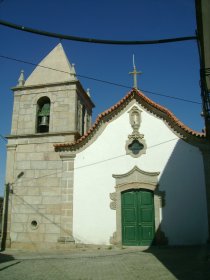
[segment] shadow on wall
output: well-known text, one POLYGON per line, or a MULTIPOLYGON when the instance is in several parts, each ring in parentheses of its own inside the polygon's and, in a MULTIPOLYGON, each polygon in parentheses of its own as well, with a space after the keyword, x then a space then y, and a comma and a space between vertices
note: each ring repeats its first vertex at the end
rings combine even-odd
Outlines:
MULTIPOLYGON (((174 246, 181 245, 191 245, 206 244, 208 236, 206 197, 203 162, 202 155, 199 149, 193 146, 188 144, 182 140, 179 140, 173 149, 164 169, 160 174, 157 187, 154 191, 154 200, 156 232, 152 244, 166 244, 174 246)), ((145 185, 145 190, 143 190, 144 186, 142 182, 147 182, 148 178, 142 178, 138 179, 135 177, 130 185, 137 183, 138 189, 129 190, 121 193, 123 209, 122 212, 124 244, 131 245, 145 245, 150 244, 149 240, 154 236, 154 230, 151 230, 153 222, 151 208, 150 188, 145 185), (139 192, 138 182, 142 184, 142 190, 139 192)))
POLYGON ((8 183, 5 187, 4 201, 4 205, 2 213, 2 223, 1 230, 2 228, 1 237, 0 251, 5 250, 6 246, 7 230, 8 214, 9 195, 9 186, 8 183))
MULTIPOLYGON (((1 248, 0 246, 1 251, 5 249, 6 241, 6 234, 4 234, 7 230, 7 226, 6 220, 7 222, 8 208, 8 191, 7 193, 8 188, 6 188, 5 196, 4 200, 5 198, 6 203, 4 213, 2 212, 2 221, 4 224, 4 232, 2 232, 2 236, 3 238, 1 240, 1 248), (4 214, 4 218, 3 215, 3 213, 4 214)), ((0 264, 1 264, 15 260, 15 258, 11 255, 5 253, 1 253, 0 251, 0 264)), ((1 266, 0 269, 0 273, 3 269, 4 270, 21 262, 19 261, 18 261, 14 263, 10 263, 6 265, 1 266)), ((3 200, 1 201, 3 202, 3 200)), ((2 204, 3 207, 3 203, 2 204)))
POLYGON ((159 180, 159 190, 165 192, 165 201, 162 212, 161 230, 165 233, 166 237, 170 237, 168 240, 169 245, 189 245, 206 244, 208 237, 207 212, 205 186, 204 172, 202 154, 198 148, 188 144, 182 140, 179 140, 176 145, 159 180))
POLYGON ((199 149, 184 142, 185 141, 179 140, 176 145, 159 180, 159 192, 163 191, 165 194, 162 211, 162 218, 159 228, 156 233, 154 243, 158 246, 151 246, 146 252, 151 253, 178 279, 209 279, 209 249, 207 245, 208 231, 206 197, 205 187, 204 172, 202 154, 199 149), (157 245, 165 245, 168 244, 172 247, 160 247, 157 245))
POLYGON ((3 197, 0 197, 0 239, 1 237, 2 230, 2 226, 3 212, 3 201, 4 201, 3 197))

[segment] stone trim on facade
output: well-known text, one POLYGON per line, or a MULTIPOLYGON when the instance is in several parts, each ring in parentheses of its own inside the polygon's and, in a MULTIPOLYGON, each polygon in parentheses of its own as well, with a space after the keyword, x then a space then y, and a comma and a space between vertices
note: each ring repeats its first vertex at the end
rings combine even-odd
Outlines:
POLYGON ((116 211, 116 231, 110 239, 110 243, 118 245, 122 245, 122 229, 121 206, 121 194, 123 191, 135 189, 144 189, 152 191, 154 194, 154 208, 155 220, 156 242, 160 244, 162 243, 166 243, 166 239, 164 235, 161 230, 161 218, 162 208, 165 204, 165 193, 158 190, 158 178, 159 172, 147 172, 140 169, 135 165, 134 168, 128 172, 124 174, 116 175, 111 175, 116 179, 115 192, 110 194, 110 199, 112 200, 110 204, 110 208, 116 211))
POLYGON ((74 164, 75 154, 70 154, 62 153, 61 152, 60 157, 62 161, 62 170, 63 172, 61 178, 61 207, 60 228, 60 237, 58 238, 58 242, 64 243, 73 242, 74 244, 74 239, 72 235, 73 221, 73 191, 74 169, 74 164))
POLYGON ((7 155, 6 176, 6 180, 4 198, 4 203, 2 227, 2 247, 5 248, 10 248, 11 246, 11 239, 10 235, 11 231, 12 213, 12 200, 13 198, 11 190, 11 186, 13 185, 15 176, 15 170, 14 166, 15 160, 15 155, 17 147, 17 144, 12 144, 8 143, 7 146, 7 155))
POLYGON ((136 89, 132 89, 125 97, 121 99, 118 103, 99 115, 94 124, 84 135, 74 142, 68 143, 55 144, 54 146, 56 151, 75 151, 86 145, 95 134, 99 127, 103 124, 112 119, 117 115, 130 103, 134 100, 137 102, 148 112, 163 120, 164 122, 177 136, 185 141, 197 146, 207 143, 206 135, 204 133, 195 131, 191 129, 185 125, 177 118, 169 110, 162 106, 154 102, 143 94, 142 92, 136 89))
POLYGON ((28 89, 36 89, 50 87, 58 86, 63 85, 68 85, 77 83, 81 83, 76 79, 75 80, 60 82, 53 83, 49 83, 33 85, 27 85, 12 87, 11 89, 14 91, 22 91, 28 89))
POLYGON ((131 134, 129 136, 128 134, 128 139, 126 142, 126 147, 125 145, 126 153, 127 154, 135 158, 140 156, 141 155, 146 153, 146 147, 147 149, 146 143, 144 139, 144 135, 139 133, 139 130, 141 122, 141 110, 139 110, 137 106, 133 106, 129 112, 128 111, 129 115, 130 123, 133 130, 131 134), (132 145, 133 145, 135 144, 137 145, 137 149, 135 150, 132 149, 132 145))
POLYGON ((75 135, 76 138, 78 138, 80 134, 76 131, 67 131, 65 132, 49 132, 43 133, 27 134, 11 135, 6 136, 7 139, 11 139, 26 138, 35 138, 55 136, 64 136, 75 135))

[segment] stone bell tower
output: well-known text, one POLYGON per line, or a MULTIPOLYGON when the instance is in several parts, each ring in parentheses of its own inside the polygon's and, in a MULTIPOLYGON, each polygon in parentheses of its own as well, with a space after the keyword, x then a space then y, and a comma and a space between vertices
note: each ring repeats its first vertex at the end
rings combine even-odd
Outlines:
POLYGON ((8 198, 7 209, 7 218, 4 229, 4 237, 6 246, 21 247, 40 246, 48 244, 55 244, 59 238, 65 235, 71 235, 72 222, 70 218, 63 219, 70 216, 68 211, 72 211, 72 191, 73 171, 68 173, 70 180, 63 185, 68 185, 68 191, 62 189, 63 179, 61 175, 64 161, 54 149, 54 144, 59 143, 71 142, 76 140, 80 137, 90 128, 91 124, 92 109, 94 105, 90 97, 89 92, 85 91, 76 76, 74 65, 70 63, 60 42, 38 65, 25 82, 23 71, 22 70, 17 86, 13 88, 14 94, 14 102, 11 135, 8 136, 7 155, 6 182, 8 198))
POLYGON ((70 141, 74 140, 86 132, 91 124, 91 119, 93 104, 88 93, 84 91, 82 86, 76 77, 74 66, 70 64, 61 44, 58 44, 38 65, 26 81, 24 81, 23 73, 21 73, 18 85, 13 89, 14 93, 14 106, 12 126, 12 135, 29 135, 43 133, 47 133, 50 135, 60 134, 65 136, 63 140, 70 141))

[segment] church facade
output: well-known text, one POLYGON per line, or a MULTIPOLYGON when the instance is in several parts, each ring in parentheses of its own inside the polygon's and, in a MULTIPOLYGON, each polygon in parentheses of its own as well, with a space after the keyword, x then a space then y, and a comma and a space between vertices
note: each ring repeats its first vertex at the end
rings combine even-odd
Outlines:
POLYGON ((207 141, 204 134, 192 130, 179 121, 170 111, 152 101, 136 88, 132 89, 125 97, 112 107, 98 116, 94 124, 91 124, 91 116, 94 105, 88 92, 84 90, 76 76, 74 66, 70 64, 60 43, 39 64, 25 82, 22 73, 18 85, 14 89, 14 104, 11 135, 8 135, 6 184, 8 192, 8 201, 4 233, 6 246, 14 248, 61 248, 79 244, 142 246, 149 246, 155 244, 183 245, 206 244, 208 237, 208 226, 204 153, 207 141))

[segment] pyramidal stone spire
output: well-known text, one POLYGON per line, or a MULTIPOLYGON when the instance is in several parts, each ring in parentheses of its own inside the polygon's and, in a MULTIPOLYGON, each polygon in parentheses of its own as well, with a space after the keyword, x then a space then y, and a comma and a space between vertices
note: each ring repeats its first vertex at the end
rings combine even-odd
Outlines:
POLYGON ((66 55, 62 45, 60 42, 43 60, 39 63, 32 73, 28 78, 25 83, 25 86, 40 85, 45 84, 58 83, 75 80, 75 70, 73 66, 72 67, 66 55))
POLYGON ((21 70, 21 72, 20 76, 18 80, 18 85, 16 86, 24 86, 25 82, 24 75, 24 70, 21 70))

